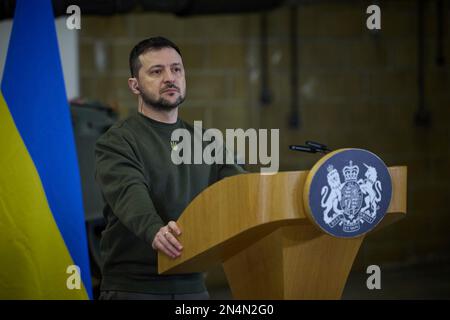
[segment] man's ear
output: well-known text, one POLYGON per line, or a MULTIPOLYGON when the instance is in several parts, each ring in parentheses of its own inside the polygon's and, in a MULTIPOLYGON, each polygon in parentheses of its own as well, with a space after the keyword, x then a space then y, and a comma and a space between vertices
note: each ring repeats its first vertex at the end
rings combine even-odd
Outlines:
POLYGON ((138 82, 136 78, 133 77, 128 79, 128 83, 129 87, 133 94, 138 95, 140 94, 140 91, 138 82))

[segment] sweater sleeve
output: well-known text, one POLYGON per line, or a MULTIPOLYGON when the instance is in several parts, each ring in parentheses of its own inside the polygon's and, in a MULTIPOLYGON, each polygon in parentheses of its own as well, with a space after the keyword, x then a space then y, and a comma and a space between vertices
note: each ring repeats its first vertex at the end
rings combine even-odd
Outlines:
POLYGON ((99 185, 104 198, 107 203, 111 208, 114 214, 124 226, 138 237, 151 245, 155 235, 164 224, 156 210, 149 193, 149 187, 144 175, 142 166, 138 158, 129 141, 113 129, 106 133, 97 141, 95 149, 95 156, 96 162, 95 171, 96 179, 99 185))

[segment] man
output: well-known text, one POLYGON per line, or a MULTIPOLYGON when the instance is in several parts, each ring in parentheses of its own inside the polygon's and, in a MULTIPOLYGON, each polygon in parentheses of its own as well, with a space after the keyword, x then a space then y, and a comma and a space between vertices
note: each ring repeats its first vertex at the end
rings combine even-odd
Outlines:
POLYGON ((135 46, 131 52, 129 61, 131 74, 128 83, 131 92, 138 97, 138 112, 112 126, 97 142, 95 151, 96 157, 96 178, 100 186, 105 202, 104 214, 107 224, 101 240, 102 270, 101 299, 209 299, 202 273, 171 275, 157 275, 157 255, 158 251, 174 259, 182 255, 183 248, 177 237, 183 232, 175 222, 185 208, 194 197, 211 184, 225 177, 244 172, 238 165, 215 164, 175 165, 171 160, 171 135, 174 129, 187 128, 193 137, 194 128, 178 118, 178 107, 185 100, 186 90, 185 72, 179 48, 169 40, 161 37, 154 37, 142 41, 135 46))

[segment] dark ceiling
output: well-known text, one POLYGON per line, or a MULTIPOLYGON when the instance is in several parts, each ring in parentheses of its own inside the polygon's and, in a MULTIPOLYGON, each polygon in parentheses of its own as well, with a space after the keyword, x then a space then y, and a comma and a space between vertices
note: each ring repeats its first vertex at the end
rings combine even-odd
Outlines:
MULTIPOLYGON (((210 14, 230 14, 260 12, 274 9, 284 4, 286 0, 93 0, 52 0, 54 11, 56 17, 67 14, 66 9, 71 5, 78 5, 83 15, 96 15, 105 16, 117 14, 123 14, 131 12, 150 12, 171 13, 180 16, 188 16, 210 14)), ((0 0, 0 20, 13 18, 14 11, 16 0, 0 0)))

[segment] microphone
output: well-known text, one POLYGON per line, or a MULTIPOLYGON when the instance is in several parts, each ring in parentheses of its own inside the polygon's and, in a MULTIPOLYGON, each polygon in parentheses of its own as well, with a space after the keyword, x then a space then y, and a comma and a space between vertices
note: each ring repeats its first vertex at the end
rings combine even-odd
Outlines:
POLYGON ((323 153, 325 154, 331 151, 326 145, 317 142, 311 141, 306 141, 306 146, 304 145, 290 145, 289 148, 291 150, 304 152, 311 153, 323 153))
POLYGON ((306 145, 307 145, 315 149, 322 150, 326 152, 330 152, 331 150, 325 145, 317 142, 311 141, 306 141, 306 145))
POLYGON ((312 153, 316 153, 317 151, 316 149, 312 149, 311 147, 299 145, 291 145, 289 146, 290 150, 298 151, 312 153))

